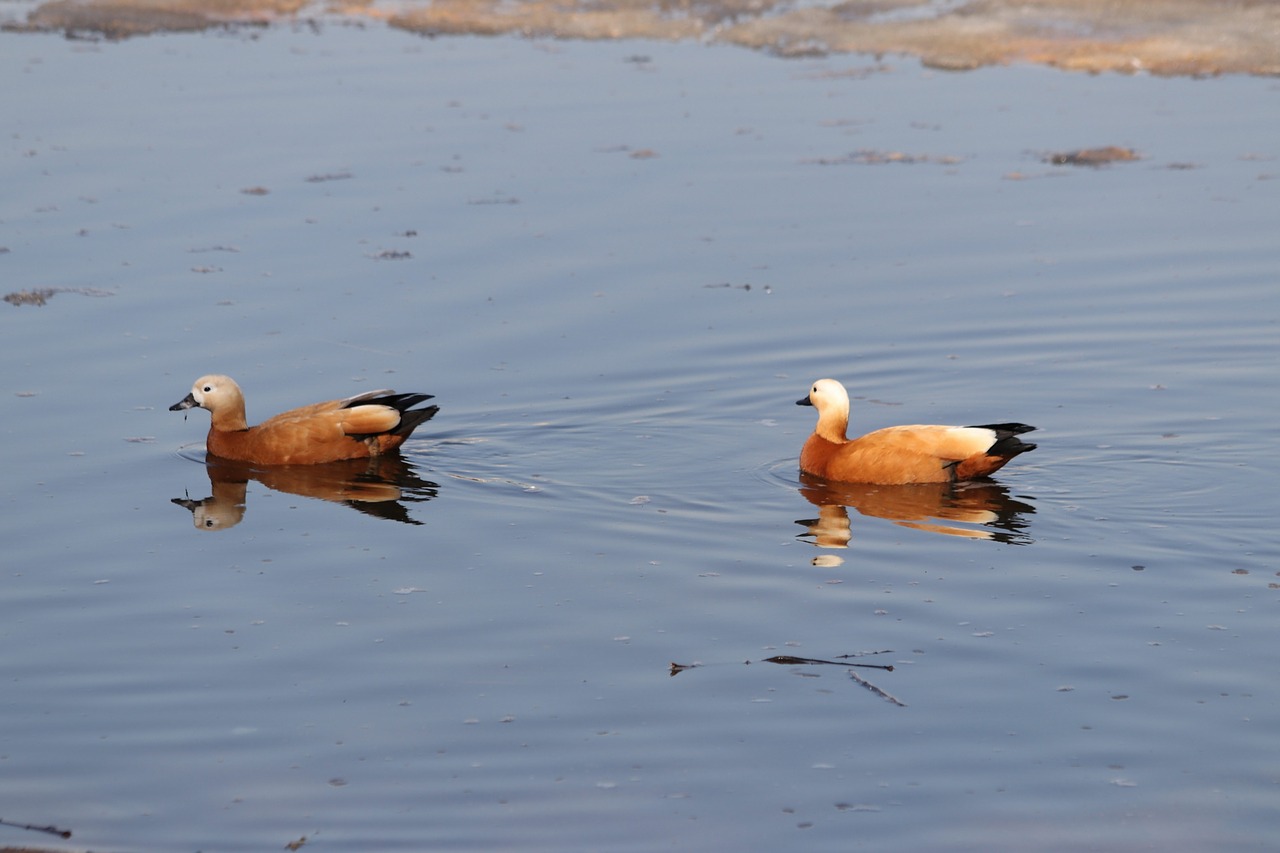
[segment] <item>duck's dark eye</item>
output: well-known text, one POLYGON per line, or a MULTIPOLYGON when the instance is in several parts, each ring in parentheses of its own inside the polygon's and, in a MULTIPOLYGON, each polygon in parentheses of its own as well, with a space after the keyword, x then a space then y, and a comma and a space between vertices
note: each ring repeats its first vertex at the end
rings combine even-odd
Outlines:
POLYGON ((212 385, 207 385, 203 387, 202 391, 205 393, 211 393, 213 389, 212 385))

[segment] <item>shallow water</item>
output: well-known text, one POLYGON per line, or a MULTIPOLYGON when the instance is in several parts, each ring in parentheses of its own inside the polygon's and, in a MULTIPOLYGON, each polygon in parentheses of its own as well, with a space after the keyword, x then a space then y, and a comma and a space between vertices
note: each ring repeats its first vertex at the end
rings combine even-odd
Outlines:
POLYGON ((3 33, 7 130, 0 152, 0 264, 9 292, 55 289, 44 305, 2 306, 5 584, 0 589, 0 795, 5 819, 74 830, 68 843, 0 826, 0 843, 101 850, 267 850, 306 837, 308 850, 832 849, 1271 849, 1276 838, 1277 574, 1274 405, 1278 359, 1276 82, 1087 77, 1019 67, 950 75, 853 59, 790 61, 691 45, 415 38, 388 30, 333 28, 89 44, 3 33), (239 378, 254 420, 298 404, 385 386, 434 393, 443 411, 406 446, 400 522, 324 499, 315 483, 252 478, 211 533, 184 506, 224 493, 200 461, 206 414, 165 411, 210 370, 239 378), (825 374, 850 385, 856 429, 906 422, 1028 421, 1040 448, 1002 471, 994 494, 846 496, 848 510, 800 482, 793 463, 813 416, 792 403, 825 374), (1097 169, 1049 166, 1046 153, 1106 145, 1132 146, 1144 159, 1097 169), (894 671, 765 663, 776 654, 825 660, 853 653, 894 671), (956 514, 963 498, 990 515, 956 514))

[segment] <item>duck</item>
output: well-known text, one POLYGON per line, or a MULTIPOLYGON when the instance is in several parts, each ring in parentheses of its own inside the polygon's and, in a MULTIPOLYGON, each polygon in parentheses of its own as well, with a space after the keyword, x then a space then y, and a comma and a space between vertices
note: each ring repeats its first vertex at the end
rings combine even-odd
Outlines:
POLYGON ((1036 428, 1022 423, 1006 423, 969 426, 903 425, 883 428, 854 439, 847 438, 850 399, 844 386, 835 379, 826 378, 816 381, 797 405, 816 407, 819 416, 815 431, 805 442, 798 462, 801 471, 830 481, 887 485, 958 482, 987 478, 1016 457, 1037 447, 1017 437, 1036 428))
POLYGON ((171 411, 182 411, 198 407, 211 411, 211 422, 206 449, 212 457, 264 466, 314 464, 375 457, 397 450, 419 425, 431 419, 440 409, 435 405, 412 408, 434 396, 420 393, 398 394, 390 390, 375 390, 342 399, 316 403, 281 413, 255 426, 248 426, 243 391, 231 377, 212 373, 198 378, 185 398, 169 407, 171 411))

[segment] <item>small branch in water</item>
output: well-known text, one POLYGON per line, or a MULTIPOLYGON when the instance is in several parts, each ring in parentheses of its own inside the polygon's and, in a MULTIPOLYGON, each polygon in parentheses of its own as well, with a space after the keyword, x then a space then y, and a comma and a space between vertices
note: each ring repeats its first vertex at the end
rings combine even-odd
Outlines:
POLYGON ((889 702, 900 707, 906 707, 906 704, 877 686, 867 681, 851 670, 849 670, 848 674, 850 678, 873 693, 879 696, 889 702))
POLYGON ((46 826, 39 826, 16 822, 12 822, 0 817, 0 825, 7 826, 24 830, 42 832, 58 836, 64 839, 71 838, 72 834, 71 830, 64 830, 52 825, 46 826))
MULTIPOLYGON (((834 665, 877 669, 892 672, 895 668, 891 665, 882 665, 855 663, 850 663, 842 659, 859 656, 861 655, 845 655, 837 656, 837 660, 827 660, 811 658, 805 658, 786 655, 781 655, 768 658, 763 661, 786 665, 834 665)), ((874 652, 871 654, 878 654, 884 652, 874 652)))
MULTIPOLYGON (((843 666, 852 680, 883 699, 900 707, 906 707, 906 704, 887 692, 863 678, 853 671, 853 667, 868 668, 889 672, 895 671, 893 666, 850 662, 849 659, 870 655, 891 653, 893 650, 879 650, 875 651, 840 655, 831 660, 784 655, 778 655, 759 661, 791 666, 810 665, 824 665, 843 666)), ((674 676, 683 671, 704 666, 700 663, 682 664, 670 662, 670 676, 674 676)), ((743 663, 749 665, 752 661, 748 660, 743 663)))

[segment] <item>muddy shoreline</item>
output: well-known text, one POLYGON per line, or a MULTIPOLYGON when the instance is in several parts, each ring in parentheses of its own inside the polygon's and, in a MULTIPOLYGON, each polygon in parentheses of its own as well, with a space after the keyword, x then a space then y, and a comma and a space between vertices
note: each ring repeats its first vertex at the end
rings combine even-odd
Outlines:
POLYGON ((358 0, 312 3, 305 0, 49 0, 3 24, 7 32, 64 32, 68 37, 116 39, 159 33, 325 21, 377 22, 425 36, 514 34, 527 37, 594 40, 643 39, 731 44, 785 56, 856 54, 915 56, 928 67, 958 71, 1023 62, 1085 72, 1147 73, 1161 76, 1280 75, 1280 4, 1250 0, 1223 3, 1206 0, 976 0, 942 3, 919 0, 869 0, 803 5, 765 0, 718 0, 679 2, 643 0, 404 0, 389 4, 358 0))

